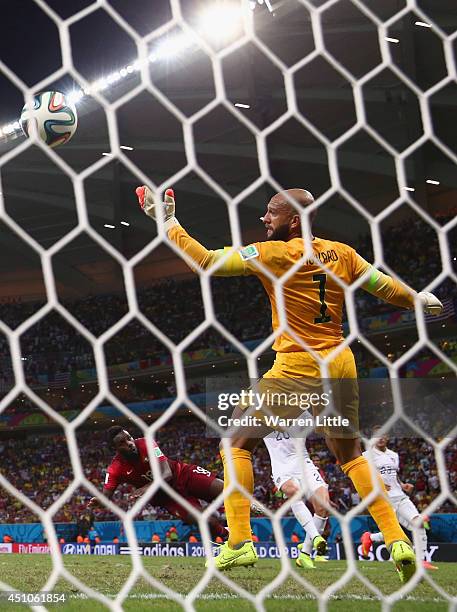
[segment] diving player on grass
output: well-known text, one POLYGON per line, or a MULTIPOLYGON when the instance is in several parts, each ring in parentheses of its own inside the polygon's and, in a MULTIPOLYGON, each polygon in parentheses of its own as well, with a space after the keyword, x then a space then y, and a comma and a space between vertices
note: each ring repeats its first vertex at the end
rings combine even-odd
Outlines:
MULTIPOLYGON (((347 245, 312 236, 313 256, 324 265, 324 270, 311 259, 304 261, 305 241, 302 235, 301 219, 291 200, 298 206, 307 207, 315 201, 310 193, 302 189, 291 189, 276 194, 269 202, 263 221, 266 231, 266 241, 252 244, 239 250, 233 248, 208 250, 186 232, 175 217, 174 191, 166 190, 165 202, 157 204, 149 187, 139 187, 136 191, 143 212, 156 221, 157 205, 163 209, 164 228, 169 238, 195 263, 195 267, 204 270, 212 267, 225 256, 225 260, 212 274, 220 276, 256 275, 262 283, 271 301, 273 331, 279 330, 280 322, 276 301, 274 281, 260 269, 259 263, 278 279, 299 261, 303 263, 283 285, 284 308, 289 328, 277 335, 273 347, 277 354, 272 368, 263 377, 259 383, 274 385, 286 379, 297 386, 301 380, 321 380, 320 362, 303 345, 310 347, 326 363, 329 379, 348 382, 353 391, 351 398, 343 393, 339 408, 340 415, 349 420, 351 426, 342 431, 337 428, 326 428, 324 432, 328 446, 335 456, 344 472, 352 481, 361 498, 366 498, 374 488, 367 459, 362 456, 358 428, 358 403, 357 374, 354 357, 349 347, 339 348, 343 341, 342 318, 345 295, 343 287, 331 276, 336 275, 345 285, 350 285, 362 276, 367 278, 362 288, 392 304, 412 310, 416 299, 427 313, 440 314, 443 306, 435 296, 427 292, 416 293, 399 282, 377 270, 347 245)), ((229 541, 223 545, 215 561, 216 568, 227 569, 234 566, 254 564, 258 558, 251 538, 250 517, 250 499, 235 488, 224 500, 229 531, 229 541)), ((402 582, 406 582, 415 573, 416 559, 407 537, 400 526, 384 489, 367 508, 382 532, 402 582)), ((247 427, 234 433, 230 439, 231 459, 237 482, 252 496, 253 480, 252 452, 262 438, 272 430, 265 426, 265 431, 247 427)), ((221 454, 224 465, 224 489, 231 485, 228 460, 222 447, 221 454)), ((242 416, 245 406, 235 408, 234 417, 242 416)))
MULTIPOLYGON (((130 498, 134 501, 145 493, 151 484, 153 477, 148 455, 145 438, 134 439, 126 430, 119 426, 111 426, 107 433, 109 447, 117 452, 107 470, 102 493, 110 500, 118 487, 122 483, 133 485, 136 489, 130 498)), ((192 506, 201 512, 203 508, 200 499, 210 503, 223 491, 223 482, 209 471, 199 466, 178 461, 165 456, 155 441, 153 441, 154 452, 159 461, 162 478, 192 506)), ((159 489, 148 502, 150 505, 163 507, 176 517, 188 524, 193 524, 197 521, 190 512, 166 493, 159 489)), ((224 541, 227 536, 227 531, 216 516, 211 516, 208 524, 213 538, 221 537, 224 541)), ((88 503, 90 507, 101 504, 97 498, 93 496, 88 503)))

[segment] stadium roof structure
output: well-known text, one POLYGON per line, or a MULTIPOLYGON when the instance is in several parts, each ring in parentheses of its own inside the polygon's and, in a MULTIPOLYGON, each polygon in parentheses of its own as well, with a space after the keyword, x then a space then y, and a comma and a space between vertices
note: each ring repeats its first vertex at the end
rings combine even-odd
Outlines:
MULTIPOLYGON (((284 187, 305 187, 320 197, 330 186, 328 156, 319 134, 333 142, 353 126, 357 120, 348 73, 360 80, 382 61, 378 33, 375 24, 349 0, 341 0, 325 11, 322 21, 327 58, 317 55, 294 72, 293 81, 298 111, 319 133, 315 133, 292 116, 266 138, 270 175, 284 187)), ((431 20, 424 23, 412 11, 392 23, 386 31, 392 65, 371 77, 361 88, 368 125, 396 150, 402 152, 423 135, 418 97, 398 75, 401 70, 422 93, 437 85, 429 101, 436 136, 457 155, 457 124, 451 117, 456 105, 457 84, 438 85, 447 75, 446 59, 437 26, 447 33, 457 30, 457 18, 452 1, 419 0, 418 4, 431 20)), ((72 141, 55 151, 77 172, 106 157, 106 164, 88 177, 84 183, 90 225, 126 257, 136 253, 155 236, 155 225, 138 210, 134 189, 140 182, 110 149, 106 119, 102 106, 89 94, 78 101, 79 128, 72 141)), ((149 41, 151 83, 188 118, 215 98, 215 82, 210 57, 196 42, 181 43, 184 33, 178 26, 164 32, 163 27, 171 17, 168 0, 154 1, 154 15, 145 0, 136 1, 134 10, 119 0, 112 0, 111 5, 142 36, 161 26, 162 35, 149 41)), ((2 189, 6 210, 41 246, 48 247, 64 236, 77 222, 74 193, 70 179, 38 148, 30 147, 1 167, 2 189)), ((122 153, 159 185, 187 164, 181 122, 148 91, 142 91, 119 108, 117 116, 122 153)), ((141 83, 135 66, 136 48, 132 40, 102 8, 76 22, 70 29, 74 63, 89 83, 97 83, 107 100, 116 101, 141 83)), ((260 176, 255 136, 234 114, 220 105, 201 115, 192 127, 198 164, 233 198, 260 176)), ((287 95, 282 72, 259 46, 248 43, 224 57, 221 63, 227 101, 233 111, 263 131, 287 111, 287 95)), ((361 127, 336 150, 341 183, 373 215, 400 196, 393 157, 361 127)), ((266 5, 251 4, 258 38, 268 51, 290 68, 315 50, 310 13, 299 0, 284 0, 266 5)), ((226 203, 193 171, 173 184, 177 196, 178 216, 184 226, 210 248, 231 243, 226 203)), ((430 213, 448 209, 457 189, 456 165, 434 144, 429 141, 411 152, 406 166, 409 196, 430 213)), ((117 268, 109 265, 110 257, 85 236, 78 237, 55 258, 55 275, 66 296, 115 288, 117 268)), ((8 49, 8 35, 1 48, 6 64, 30 85, 59 67, 57 28, 31 0, 35 12, 28 21, 40 32, 41 54, 34 47, 38 40, 31 30, 18 59, 8 49)), ((368 231, 368 224, 341 195, 333 195, 323 205, 317 226, 329 237, 349 241, 368 231)), ((12 232, 2 225, 0 233, 0 270, 3 276, 28 269, 17 277, 29 282, 40 277, 40 259, 12 232)), ((238 205, 244 242, 264 238, 259 218, 275 189, 266 182, 238 205)), ((0 125, 17 120, 23 100, 20 91, 1 73, 0 82, 4 96, 0 125)), ((364 0, 365 6, 384 22, 405 7, 403 0, 364 0)), ((197 18, 210 3, 191 0, 182 3, 185 20, 199 32, 197 18)), ((154 277, 170 274, 170 252, 164 247, 154 252, 154 277)), ((0 134, 0 155, 15 148, 25 137, 17 130, 12 134, 0 134)), ((62 8, 56 0, 48 0, 48 5, 66 18, 91 2, 80 0, 62 8)), ((78 92, 80 86, 70 75, 63 75, 48 88, 78 92)), ((240 36, 235 28, 229 40, 202 37, 217 52, 240 36)), ((17 19, 12 8, 7 19, 17 19)), ((312 0, 316 7, 324 2, 312 0)))

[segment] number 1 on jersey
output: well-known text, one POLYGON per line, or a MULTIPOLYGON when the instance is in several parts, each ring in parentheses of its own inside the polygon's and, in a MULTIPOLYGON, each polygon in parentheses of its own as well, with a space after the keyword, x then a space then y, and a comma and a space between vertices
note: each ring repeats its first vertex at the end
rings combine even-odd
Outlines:
POLYGON ((331 321, 331 317, 328 315, 326 313, 328 307, 325 301, 325 287, 327 278, 325 273, 313 274, 313 281, 319 283, 319 297, 321 306, 320 307, 320 316, 314 318, 314 323, 317 324, 326 323, 331 321))

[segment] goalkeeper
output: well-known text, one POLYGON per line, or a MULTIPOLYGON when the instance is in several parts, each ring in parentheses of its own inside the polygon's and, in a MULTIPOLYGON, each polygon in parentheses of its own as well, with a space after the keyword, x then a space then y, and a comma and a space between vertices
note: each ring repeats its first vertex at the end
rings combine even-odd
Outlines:
MULTIPOLYGON (((443 304, 429 292, 416 292, 376 269, 347 245, 312 236, 313 259, 303 260, 305 249, 300 216, 291 201, 304 208, 313 203, 313 196, 304 189, 291 189, 276 194, 270 201, 262 221, 266 230, 266 241, 258 242, 237 250, 232 248, 208 250, 186 232, 175 217, 174 192, 167 189, 162 211, 166 234, 192 261, 197 271, 217 267, 212 274, 219 276, 257 275, 270 299, 272 311, 272 326, 275 333, 281 327, 272 277, 280 279, 296 262, 303 262, 282 286, 287 329, 277 333, 273 347, 277 355, 272 367, 263 377, 259 383, 298 385, 300 380, 315 381, 321 378, 320 362, 326 361, 329 379, 350 383, 340 394, 338 401, 340 414, 349 420, 351 426, 342 431, 337 427, 326 428, 323 432, 328 446, 344 472, 352 481, 361 498, 366 498, 374 488, 369 463, 362 455, 358 430, 358 400, 357 375, 354 357, 349 347, 341 349, 344 288, 333 277, 339 278, 346 287, 363 276, 367 279, 362 286, 366 291, 396 306, 412 309, 417 300, 426 313, 440 314, 443 304)), ((224 498, 230 538, 215 559, 216 568, 223 570, 234 566, 251 565, 258 560, 252 541, 250 523, 250 499, 238 490, 234 490, 224 498)), ((367 508, 383 534, 402 582, 406 582, 415 572, 416 560, 408 539, 400 526, 380 479, 379 493, 367 508)), ((252 452, 262 437, 271 431, 245 427, 230 437, 231 459, 237 483, 252 496, 253 490, 252 452)), ((146 214, 156 220, 158 203, 149 187, 139 187, 136 191, 141 206, 146 214)), ((222 448, 221 455, 224 466, 224 488, 229 488, 231 481, 226 454, 222 448)), ((237 406, 233 416, 240 416, 245 406, 237 406)), ((309 216, 311 224, 316 213, 311 212, 309 216)))

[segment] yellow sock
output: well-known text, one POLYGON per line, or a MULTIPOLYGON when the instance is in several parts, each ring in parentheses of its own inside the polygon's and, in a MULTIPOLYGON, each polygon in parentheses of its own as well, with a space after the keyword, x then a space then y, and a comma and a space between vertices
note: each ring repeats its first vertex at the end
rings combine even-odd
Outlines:
MULTIPOLYGON (((384 496, 379 495, 368 507, 369 512, 377 524, 380 530, 383 534, 386 546, 389 546, 392 542, 400 540, 408 542, 408 538, 402 529, 399 523, 393 508, 384 496)), ((366 497, 373 489, 373 483, 369 464, 365 457, 360 456, 355 459, 341 466, 342 470, 352 481, 357 491, 362 499, 366 497)), ((381 489, 387 496, 387 492, 381 478, 379 478, 381 485, 381 489)))
MULTIPOLYGON (((233 490, 224 500, 225 509, 229 534, 229 546, 233 547, 243 541, 252 539, 250 520, 250 499, 237 490, 233 490)), ((233 466, 237 481, 248 493, 252 494, 254 487, 254 480, 251 453, 246 450, 232 447, 231 452, 233 466)), ((230 481, 228 465, 228 460, 223 449, 220 454, 224 465, 224 489, 228 488, 230 481)))

